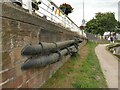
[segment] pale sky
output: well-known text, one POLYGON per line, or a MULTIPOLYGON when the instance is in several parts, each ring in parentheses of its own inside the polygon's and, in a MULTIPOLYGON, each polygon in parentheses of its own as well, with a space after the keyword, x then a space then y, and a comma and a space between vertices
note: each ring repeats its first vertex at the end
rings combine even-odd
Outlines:
MULTIPOLYGON (((120 0, 84 0, 85 4, 85 20, 88 21, 94 17, 95 15, 95 13, 100 12, 113 12, 115 13, 115 17, 118 21, 118 1, 120 1, 120 0)), ((80 1, 76 0, 52 0, 58 7, 60 4, 67 3, 69 4, 74 8, 73 13, 72 13, 68 15, 79 27, 82 23, 83 13, 83 0, 78 0, 80 1)))

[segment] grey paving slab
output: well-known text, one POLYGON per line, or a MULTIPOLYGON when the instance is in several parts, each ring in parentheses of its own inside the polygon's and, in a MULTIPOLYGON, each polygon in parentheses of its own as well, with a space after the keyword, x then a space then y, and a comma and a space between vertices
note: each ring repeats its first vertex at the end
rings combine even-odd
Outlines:
POLYGON ((109 88, 118 88, 118 80, 119 78, 120 80, 120 75, 118 79, 118 65, 119 62, 116 57, 115 57, 108 51, 106 49, 107 44, 101 44, 99 45, 95 48, 95 50, 96 54, 99 60, 100 65, 104 75, 106 79, 107 84, 109 88))

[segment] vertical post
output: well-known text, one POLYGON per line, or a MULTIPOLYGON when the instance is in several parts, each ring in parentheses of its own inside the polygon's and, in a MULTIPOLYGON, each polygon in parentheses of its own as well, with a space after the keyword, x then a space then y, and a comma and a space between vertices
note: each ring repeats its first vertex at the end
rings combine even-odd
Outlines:
POLYGON ((29 13, 32 14, 32 0, 28 0, 28 5, 29 13))
POLYGON ((62 17, 62 23, 64 26, 64 14, 62 17))
MULTIPOLYGON (((50 7, 50 5, 53 5, 51 3, 53 2, 50 0, 46 0, 48 1, 48 5, 47 10, 48 11, 50 7)), ((55 21, 53 19, 54 14, 53 16, 53 12, 54 10, 52 6, 51 15, 51 21, 55 21)))
POLYGON ((64 25, 66 28, 66 16, 64 14, 64 25))
POLYGON ((51 11, 51 21, 53 21, 53 15, 51 11))
MULTIPOLYGON (((85 23, 84 16, 84 0, 83 1, 83 17, 82 24, 84 28, 85 23)), ((82 37, 84 33, 84 31, 83 30, 84 30, 83 28, 82 30, 82 37)))
POLYGON ((68 19, 69 29, 71 24, 69 20, 68 19))
POLYGON ((83 35, 83 29, 82 31, 82 37, 83 35))
POLYGON ((83 20, 84 18, 84 0, 83 1, 83 20))

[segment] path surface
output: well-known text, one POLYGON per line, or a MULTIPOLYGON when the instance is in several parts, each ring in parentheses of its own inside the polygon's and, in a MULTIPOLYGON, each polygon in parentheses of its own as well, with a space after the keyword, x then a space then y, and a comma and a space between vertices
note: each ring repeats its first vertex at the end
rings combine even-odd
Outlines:
POLYGON ((108 45, 106 44, 102 44, 98 45, 95 49, 95 51, 99 60, 101 68, 105 77, 107 82, 108 88, 118 88, 118 62, 117 58, 114 57, 111 53, 107 51, 105 47, 108 45))

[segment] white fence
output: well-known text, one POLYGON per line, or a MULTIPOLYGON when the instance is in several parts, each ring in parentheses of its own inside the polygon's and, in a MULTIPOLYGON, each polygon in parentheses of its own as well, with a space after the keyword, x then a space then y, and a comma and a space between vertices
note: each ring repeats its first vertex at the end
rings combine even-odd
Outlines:
MULTIPOLYGON (((68 16, 63 13, 65 12, 62 12, 56 4, 50 0, 41 0, 41 4, 38 5, 39 9, 40 10, 35 10, 35 13, 42 17, 45 17, 46 19, 51 21, 57 24, 59 24, 64 27, 67 28, 72 31, 76 32, 81 35, 85 37, 86 37, 86 34, 81 30, 80 29, 68 16)), ((33 12, 32 4, 32 0, 22 0, 22 7, 29 10, 29 13, 32 14, 33 12)), ((18 1, 20 0, 16 0, 14 1, 18 1)))

